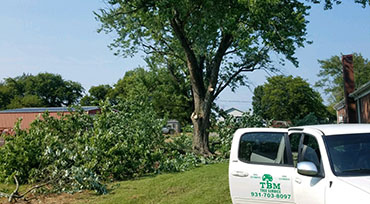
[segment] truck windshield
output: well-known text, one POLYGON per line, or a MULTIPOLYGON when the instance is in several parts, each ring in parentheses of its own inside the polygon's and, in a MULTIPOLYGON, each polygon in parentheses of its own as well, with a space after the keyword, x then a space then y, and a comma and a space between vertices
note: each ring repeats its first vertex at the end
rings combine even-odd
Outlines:
POLYGON ((365 176, 370 175, 370 133, 366 133, 364 134, 338 135, 334 136, 330 136, 324 137, 326 142, 329 154, 330 162, 335 175, 340 176, 365 176))

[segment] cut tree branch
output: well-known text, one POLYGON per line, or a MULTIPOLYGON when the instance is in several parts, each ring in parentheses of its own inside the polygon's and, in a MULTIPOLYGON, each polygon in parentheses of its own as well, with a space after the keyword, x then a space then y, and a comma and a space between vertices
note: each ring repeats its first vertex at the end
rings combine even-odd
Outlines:
POLYGON ((24 199, 27 194, 34 190, 42 187, 47 185, 51 183, 51 181, 49 181, 45 183, 34 186, 29 189, 24 193, 23 194, 19 194, 19 183, 16 177, 17 176, 12 177, 14 178, 16 184, 16 188, 15 189, 11 194, 7 194, 2 192, 0 192, 0 197, 4 197, 8 198, 8 201, 11 202, 16 201, 16 199, 20 199, 22 198, 24 199))
POLYGON ((10 194, 9 197, 8 201, 11 202, 17 198, 18 198, 19 194, 18 196, 19 187, 19 183, 15 175, 13 177, 15 181, 16 185, 16 189, 13 191, 14 192, 10 194))

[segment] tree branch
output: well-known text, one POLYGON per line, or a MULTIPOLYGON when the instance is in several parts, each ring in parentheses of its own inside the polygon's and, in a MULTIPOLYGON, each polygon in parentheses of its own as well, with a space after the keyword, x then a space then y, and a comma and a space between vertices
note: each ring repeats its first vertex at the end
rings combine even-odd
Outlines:
POLYGON ((132 9, 132 10, 124 12, 125 11, 114 10, 114 8, 112 7, 111 6, 112 14, 113 17, 121 15, 125 15, 132 14, 137 12, 141 9, 144 9, 150 7, 154 7, 155 5, 155 1, 148 1, 146 2, 145 2, 141 5, 140 5, 137 7, 131 5, 132 9), (150 4, 151 3, 153 4, 150 4))
POLYGON ((40 188, 45 186, 51 183, 51 181, 47 182, 46 183, 34 186, 29 189, 24 193, 20 195, 20 198, 24 197, 26 195, 32 191, 32 190, 40 188))
POLYGON ((203 76, 203 70, 201 70, 199 66, 198 61, 193 50, 192 51, 191 46, 188 40, 185 35, 185 32, 183 26, 183 22, 179 19, 178 14, 175 10, 175 15, 170 21, 172 29, 173 27, 174 32, 185 52, 186 57, 189 70, 190 74, 190 78, 195 94, 199 95, 202 99, 203 98, 205 94, 205 90, 203 76))
POLYGON ((12 202, 14 198, 15 201, 15 197, 18 197, 19 183, 15 175, 13 177, 15 181, 16 185, 16 189, 13 191, 14 192, 10 194, 9 197, 8 201, 11 202, 12 202))
POLYGON ((238 51, 238 49, 233 49, 233 50, 226 52, 225 52, 224 56, 234 53, 238 51))
POLYGON ((251 72, 255 70, 255 68, 256 64, 249 67, 250 68, 244 67, 239 68, 239 70, 235 72, 234 73, 226 82, 225 84, 222 84, 222 81, 220 84, 217 88, 217 89, 214 95, 214 98, 217 98, 218 95, 231 83, 234 78, 238 76, 241 72, 251 72))
POLYGON ((215 95, 210 94, 215 90, 215 89, 218 79, 221 63, 225 54, 227 50, 231 45, 232 41, 232 36, 231 34, 228 34, 224 35, 221 41, 218 49, 213 60, 212 67, 208 70, 210 73, 210 78, 208 86, 207 94, 210 98, 211 100, 215 98, 215 95), (210 97, 214 96, 213 97, 213 98, 210 97))
POLYGON ((142 45, 145 49, 146 48, 150 50, 154 50, 151 52, 150 52, 143 50, 146 54, 151 54, 155 53, 163 55, 171 55, 177 58, 186 63, 186 60, 185 60, 180 56, 175 53, 177 52, 175 52, 171 49, 169 50, 173 51, 171 53, 160 50, 159 50, 153 46, 151 45, 147 45, 143 43, 142 45))
POLYGON ((16 187, 14 191, 10 194, 8 194, 0 192, 0 197, 4 197, 8 198, 8 201, 11 202, 16 201, 16 199, 24 198, 27 194, 34 190, 42 187, 47 185, 51 183, 51 181, 49 181, 45 183, 38 185, 34 186, 29 189, 24 193, 20 195, 19 194, 19 183, 16 177, 17 176, 12 177, 14 178, 16 185, 16 187))

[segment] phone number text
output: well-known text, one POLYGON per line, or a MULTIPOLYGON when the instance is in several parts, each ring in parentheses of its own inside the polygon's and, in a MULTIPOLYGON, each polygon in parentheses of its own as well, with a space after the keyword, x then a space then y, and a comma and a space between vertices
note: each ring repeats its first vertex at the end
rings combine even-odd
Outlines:
POLYGON ((291 195, 289 194, 279 194, 269 193, 265 193, 251 192, 251 197, 256 197, 269 198, 273 199, 271 198, 284 199, 291 199, 291 195))

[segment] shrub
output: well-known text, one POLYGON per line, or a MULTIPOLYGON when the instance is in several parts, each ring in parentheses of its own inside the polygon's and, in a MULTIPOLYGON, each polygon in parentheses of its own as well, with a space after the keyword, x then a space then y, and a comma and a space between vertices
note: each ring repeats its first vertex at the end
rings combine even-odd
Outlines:
POLYGON ((157 172, 155 163, 161 160, 161 156, 164 140, 161 130, 163 123, 157 117, 149 103, 138 100, 134 102, 122 102, 114 107, 108 103, 102 104, 101 113, 92 117, 86 114, 80 109, 59 118, 50 117, 48 113, 43 113, 42 118, 36 119, 28 130, 21 130, 16 127, 16 136, 7 136, 5 145, 0 150, 0 182, 12 182, 12 177, 15 173, 20 183, 50 182, 54 188, 50 191, 57 192, 63 191, 73 192, 83 189, 95 190, 99 193, 106 193, 106 189, 100 180, 107 180, 124 179, 149 173, 157 172))
POLYGON ((0 150, 0 154, 5 156, 0 158, 0 181, 4 182, 12 182, 15 173, 20 183, 37 183, 35 182, 50 183, 54 188, 49 190, 54 192, 65 191, 69 192, 84 189, 89 189, 96 190, 100 193, 104 193, 104 187, 99 181, 98 175, 94 174, 88 169, 81 168, 86 160, 85 151, 89 146, 85 137, 90 135, 93 119, 89 116, 83 113, 82 109, 78 109, 70 114, 64 115, 59 119, 50 116, 47 112, 33 122, 28 130, 23 130, 19 129, 20 120, 16 126, 15 131, 15 136, 7 136, 5 145, 0 150), (76 179, 82 175, 84 175, 84 179, 76 179))
POLYGON ((224 158, 228 158, 230 152, 233 135, 237 129, 241 128, 254 127, 264 127, 268 125, 266 121, 261 118, 260 116, 247 112, 243 114, 241 118, 237 118, 230 116, 226 116, 225 120, 218 123, 217 126, 216 133, 218 133, 219 139, 219 145, 215 147, 216 151, 224 158))
POLYGON ((108 102, 101 103, 101 113, 94 116, 90 116, 84 113, 82 109, 77 107, 70 114, 60 115, 60 118, 51 117, 47 112, 33 122, 28 130, 20 130, 20 120, 15 128, 16 136, 7 136, 5 145, 0 151, 0 182, 13 182, 13 175, 16 175, 21 184, 30 183, 49 183, 52 188, 45 188, 44 192, 75 192, 85 189, 93 190, 101 194, 108 193, 103 181, 122 180, 144 175, 162 172, 184 171, 193 167, 212 162, 212 158, 205 158, 191 153, 191 138, 184 134, 167 141, 161 130, 166 121, 159 119, 148 100, 139 99, 131 101, 121 101, 116 105, 112 105, 108 102))

